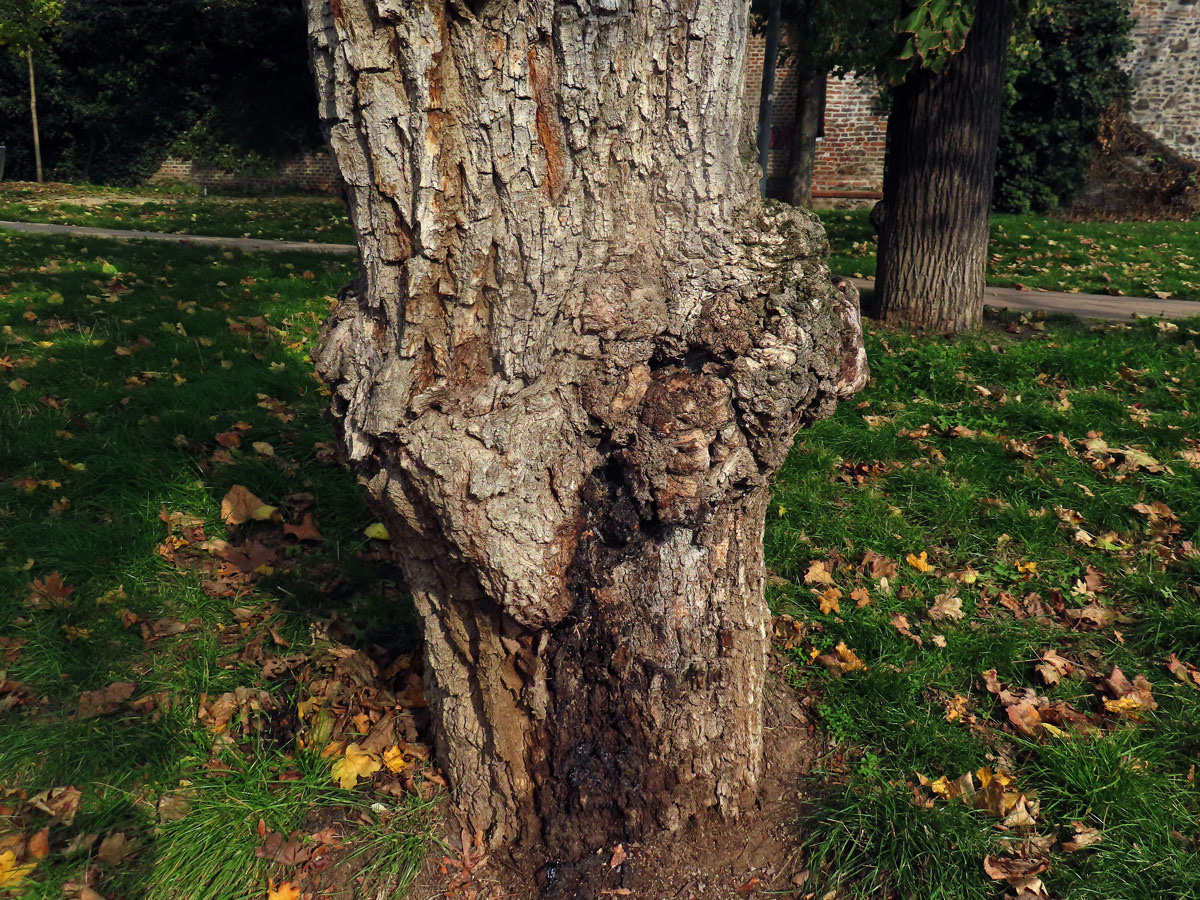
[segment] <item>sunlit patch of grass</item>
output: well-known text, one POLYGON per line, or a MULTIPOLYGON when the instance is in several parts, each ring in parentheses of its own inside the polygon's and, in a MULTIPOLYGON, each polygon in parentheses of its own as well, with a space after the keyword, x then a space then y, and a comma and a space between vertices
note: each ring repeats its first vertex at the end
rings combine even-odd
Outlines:
POLYGON ((71 225, 130 230, 333 243, 354 243, 344 203, 334 196, 309 194, 243 197, 223 195, 200 196, 198 191, 169 190, 159 186, 145 186, 127 191, 83 185, 35 185, 6 183, 0 186, 0 220, 71 225))
MULTIPOLYGON (((353 819, 346 847, 370 846, 368 873, 376 882, 404 882, 430 836, 424 802, 387 802, 385 826, 360 793, 338 790, 328 776, 332 761, 267 741, 221 776, 204 768, 215 737, 196 716, 202 702, 238 687, 262 687, 261 672, 229 661, 239 650, 232 607, 273 608, 271 626, 294 654, 320 646, 314 622, 333 618, 358 646, 380 644, 398 653, 414 646, 418 629, 391 569, 370 558, 362 529, 374 519, 351 472, 319 460, 314 445, 333 440, 324 412, 327 400, 307 357, 333 294, 353 275, 353 261, 318 255, 255 255, 167 245, 0 235, 0 635, 0 672, 24 689, 28 701, 0 712, 0 787, 33 793, 72 784, 83 795, 73 824, 38 818, 50 827, 50 853, 28 877, 26 897, 50 900, 95 863, 96 841, 68 854, 71 841, 120 831, 136 842, 136 852, 119 866, 100 864, 97 890, 109 897, 244 897, 265 894, 266 876, 287 877, 254 856, 260 816, 274 829, 353 819), (158 552, 165 535, 162 508, 202 520, 210 537, 226 536, 219 501, 233 484, 243 484, 277 504, 302 493, 324 536, 323 543, 289 548, 288 567, 235 596, 211 596, 198 573, 172 568, 158 552), (77 717, 80 694, 119 682, 137 683, 135 698, 161 696, 148 711, 77 717), (32 582, 55 573, 73 590, 66 603, 28 604, 32 582), (194 809, 180 821, 158 822, 159 798, 187 788, 194 809), (138 623, 168 618, 189 624, 186 632, 145 643, 138 623), (247 442, 219 460, 216 436, 240 422, 247 442), (323 588, 318 573, 337 572, 335 592, 323 588), (259 455, 251 441, 270 443, 274 456, 259 455), (396 833, 395 846, 383 847, 382 832, 396 833), (359 822, 377 829, 358 836, 359 822)), ((287 688, 267 684, 288 705, 287 688)))
MULTIPOLYGON (((1113 223, 1086 223, 1066 222, 1047 217, 994 214, 992 218, 988 284, 999 286, 1101 294, 1116 293, 1136 297, 1153 297, 1157 291, 1178 299, 1200 300, 1200 233, 1194 223, 1172 221, 1113 223)), ((874 277, 877 246, 868 210, 823 211, 819 214, 828 232, 832 251, 830 265, 835 273, 848 276, 874 277)))
POLYGON ((998 329, 948 340, 913 336, 872 325, 868 340, 874 378, 871 386, 832 418, 805 431, 775 484, 766 535, 767 563, 778 577, 771 591, 772 608, 801 622, 807 637, 792 651, 793 679, 816 693, 819 721, 833 742, 822 786, 804 825, 811 889, 851 897, 997 897, 1003 886, 984 875, 982 859, 1019 835, 996 831, 997 820, 955 802, 918 803, 921 778, 954 777, 985 767, 1005 769, 1042 804, 1035 832, 1068 839, 1075 821, 1113 833, 1083 852, 1054 851, 1046 881, 1055 897, 1140 900, 1197 893, 1200 802, 1193 769, 1200 761, 1200 690, 1173 680, 1165 668, 1170 652, 1200 666, 1198 558, 1179 551, 1163 554, 1138 503, 1162 502, 1178 517, 1170 548, 1200 538, 1200 471, 1179 455, 1194 445, 1200 332, 1195 321, 1164 331, 1149 323, 1117 331, 1066 322, 1012 336, 998 329), (1103 708, 1092 679, 1082 674, 1049 688, 1034 671, 1044 649, 1064 652, 1102 677, 1115 665, 1150 678, 1159 708, 1140 722, 1110 722, 1104 734, 1032 741, 1013 733, 1003 704, 984 688, 982 673, 995 668, 1000 681, 1036 691, 1091 714, 1103 708), (1003 592, 1018 606, 1029 594, 1071 610, 1089 602, 1074 590, 1090 566, 1104 576, 1098 602, 1121 610, 1126 619, 1103 628, 1081 628, 1055 614, 1016 617, 997 600, 1003 592), (899 563, 888 589, 864 574, 839 569, 840 612, 819 610, 820 586, 803 582, 809 564, 837 553, 852 565, 869 549, 899 563), (1140 448, 1160 466, 1123 472, 1093 465, 1079 442, 1098 431, 1112 446, 1140 448), (829 672, 814 659, 840 642, 855 650, 866 670, 829 672), (1080 542, 1055 510, 1075 510, 1092 536, 1115 532, 1115 545, 1080 542), (936 597, 949 589, 962 599, 962 621, 929 619, 936 597), (938 571, 923 575, 904 561, 907 554, 925 552, 938 571), (855 586, 867 589, 871 601, 861 607, 848 596, 855 586), (947 577, 971 568, 970 583, 947 577), (921 645, 897 626, 901 615, 921 645))

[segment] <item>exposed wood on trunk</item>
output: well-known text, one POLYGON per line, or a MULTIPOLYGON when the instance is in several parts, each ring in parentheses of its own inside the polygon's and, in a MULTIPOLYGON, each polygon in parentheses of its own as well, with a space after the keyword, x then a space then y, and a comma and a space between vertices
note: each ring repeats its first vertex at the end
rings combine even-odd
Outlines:
POLYGON ((1007 45, 1013 19, 1013 0, 981 0, 964 48, 940 75, 915 70, 896 91, 889 123, 883 211, 875 297, 883 319, 949 333, 978 326, 982 320, 990 209, 1000 116, 1001 90, 1007 45))
POLYGON ((571 857, 654 827, 672 827, 711 809, 733 817, 754 797, 761 768, 761 700, 767 644, 761 541, 769 478, 781 464, 801 423, 826 414, 867 379, 855 295, 830 285, 825 237, 814 217, 779 205, 759 206, 751 156, 740 146, 746 7, 735 0, 692 0, 688 3, 406 2, 395 0, 309 0, 311 44, 325 127, 346 186, 361 253, 361 276, 344 290, 316 354, 345 446, 387 524, 425 625, 428 689, 440 758, 464 818, 495 842, 519 839, 571 857))

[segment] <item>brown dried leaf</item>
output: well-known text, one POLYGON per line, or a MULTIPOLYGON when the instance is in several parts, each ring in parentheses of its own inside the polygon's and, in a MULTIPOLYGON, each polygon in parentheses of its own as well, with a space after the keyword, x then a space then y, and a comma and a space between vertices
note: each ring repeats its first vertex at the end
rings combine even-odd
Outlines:
POLYGON ((118 709, 121 704, 132 696, 137 687, 137 683, 131 682, 117 682, 103 689, 85 692, 79 698, 76 717, 81 719, 103 714, 110 714, 118 709))

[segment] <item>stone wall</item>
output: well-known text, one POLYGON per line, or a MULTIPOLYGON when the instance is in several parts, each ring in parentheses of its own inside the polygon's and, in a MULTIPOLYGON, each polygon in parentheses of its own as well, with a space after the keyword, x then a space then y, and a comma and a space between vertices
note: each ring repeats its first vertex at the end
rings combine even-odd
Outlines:
POLYGON ((336 193, 340 190, 337 173, 332 158, 323 150, 299 155, 272 166, 269 171, 259 174, 247 174, 233 173, 198 164, 190 160, 169 157, 151 178, 150 182, 178 181, 191 183, 210 188, 228 188, 251 191, 293 190, 336 193))
POLYGON ((1135 49, 1130 58, 1130 69, 1134 82, 1132 115, 1136 123, 1182 155, 1200 160, 1200 3, 1195 0, 1134 0, 1133 10, 1137 23, 1133 36, 1135 49))

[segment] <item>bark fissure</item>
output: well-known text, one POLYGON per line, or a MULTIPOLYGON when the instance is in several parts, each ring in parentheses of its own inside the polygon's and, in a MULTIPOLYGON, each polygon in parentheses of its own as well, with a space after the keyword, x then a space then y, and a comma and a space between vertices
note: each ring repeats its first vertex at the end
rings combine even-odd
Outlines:
POLYGON ((606 0, 598 5, 523 0, 447 6, 391 0, 309 0, 312 55, 329 142, 343 174, 361 253, 361 277, 341 295, 316 356, 344 445, 386 522, 425 626, 428 689, 439 755, 465 820, 494 840, 546 841, 551 852, 576 857, 611 839, 683 823, 712 809, 733 817, 752 800, 761 769, 761 700, 767 648, 761 539, 769 484, 803 422, 828 414, 867 379, 855 293, 830 283, 823 232, 813 216, 754 198, 755 173, 741 157, 741 84, 747 10, 733 0, 606 0))

